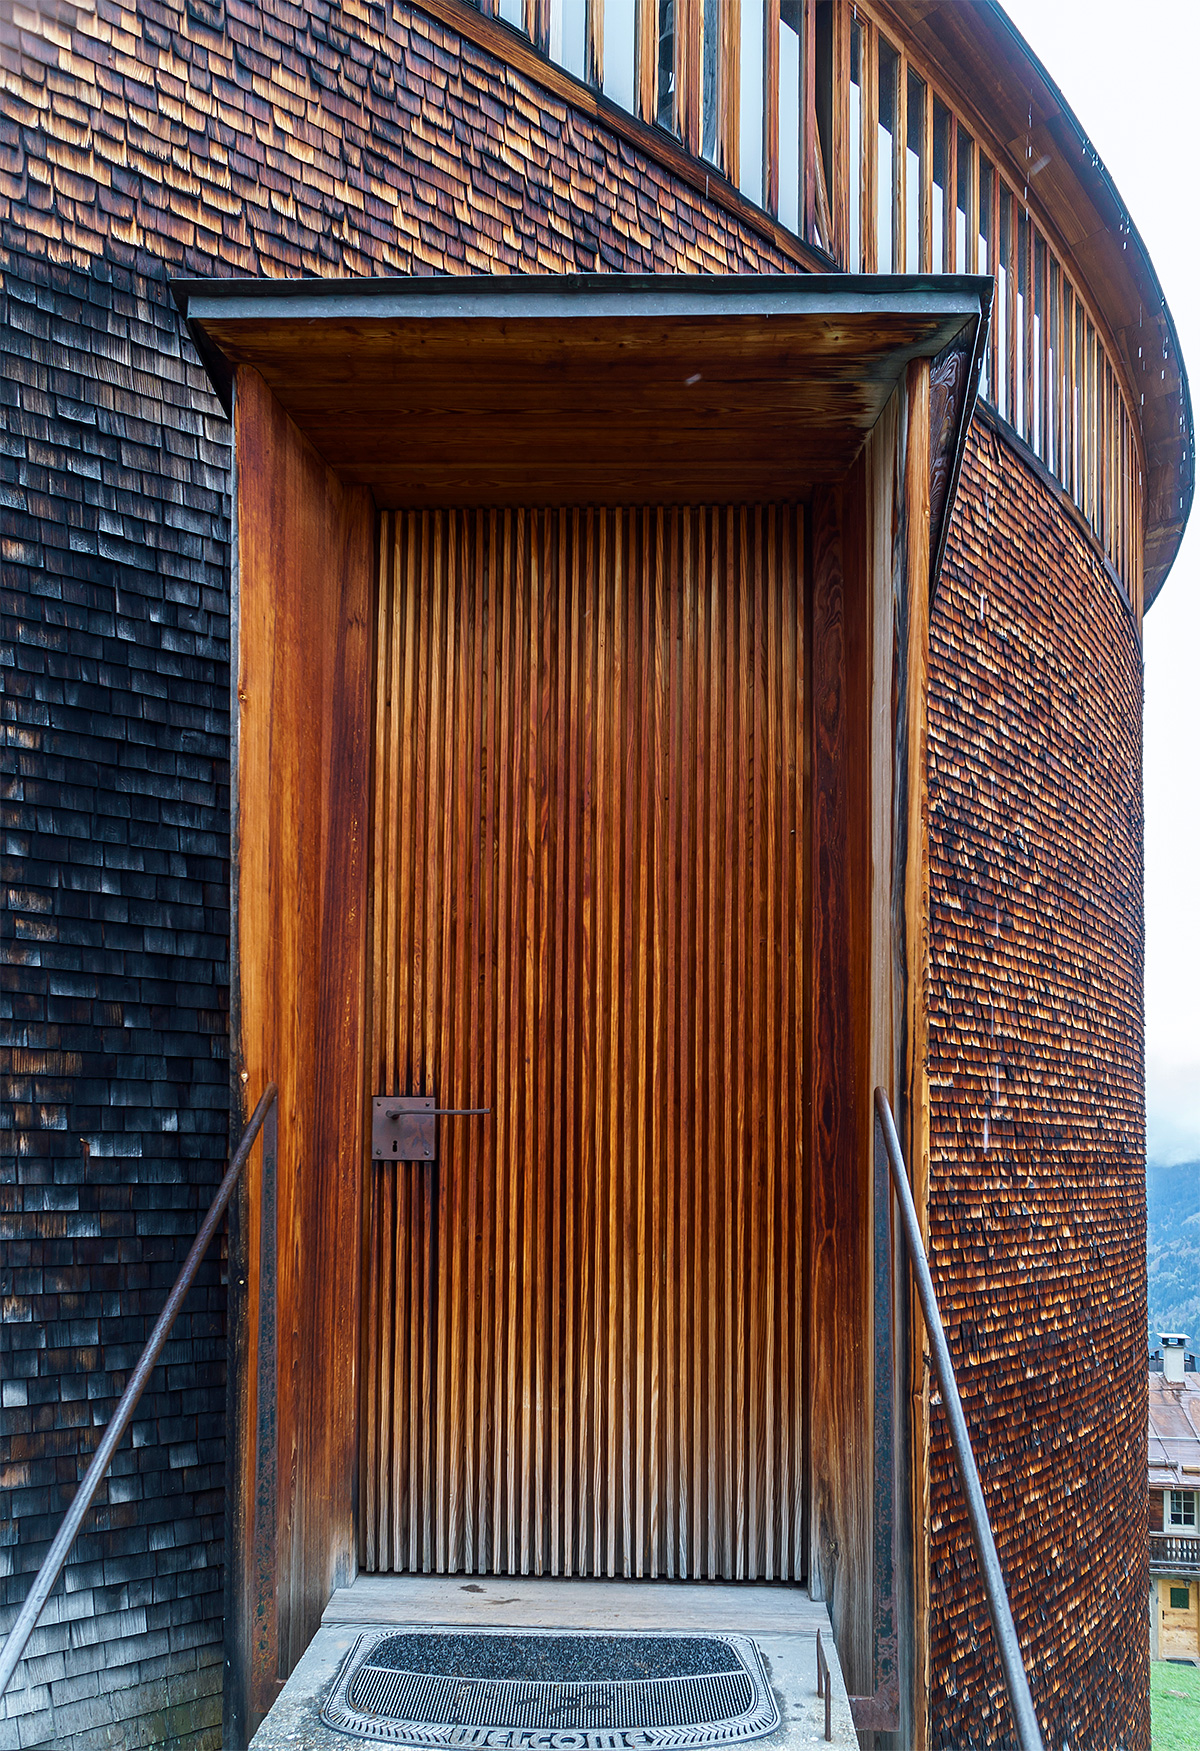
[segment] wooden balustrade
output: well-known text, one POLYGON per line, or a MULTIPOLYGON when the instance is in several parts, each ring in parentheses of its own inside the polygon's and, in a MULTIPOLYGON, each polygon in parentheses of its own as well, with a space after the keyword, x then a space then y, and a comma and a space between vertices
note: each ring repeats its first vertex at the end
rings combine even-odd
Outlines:
POLYGON ((1189 1573, 1200 1573, 1200 1537, 1150 1533, 1149 1538, 1150 1563, 1152 1572, 1189 1573))

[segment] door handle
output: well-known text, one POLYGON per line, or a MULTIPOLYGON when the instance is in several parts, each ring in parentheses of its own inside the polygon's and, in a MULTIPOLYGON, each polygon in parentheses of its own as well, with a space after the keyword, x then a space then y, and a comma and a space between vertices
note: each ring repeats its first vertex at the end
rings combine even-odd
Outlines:
POLYGON ((379 1161, 427 1162, 437 1159, 435 1119, 439 1116, 483 1116, 490 1113, 491 1108, 437 1108, 433 1096, 375 1096, 372 1103, 372 1158, 379 1161))
MULTIPOLYGON (((433 1108, 433 1116, 461 1116, 490 1114, 491 1108, 485 1108, 443 1109, 433 1108)), ((397 1109, 386 1112, 385 1116, 389 1120, 399 1119, 402 1115, 402 1109, 397 1109)))

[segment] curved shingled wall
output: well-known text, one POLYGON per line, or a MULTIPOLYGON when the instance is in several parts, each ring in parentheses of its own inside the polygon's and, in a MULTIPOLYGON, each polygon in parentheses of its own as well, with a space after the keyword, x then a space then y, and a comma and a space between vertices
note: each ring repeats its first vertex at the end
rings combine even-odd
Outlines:
MULTIPOLYGON (((1055 1747, 1143 1751, 1149 1742, 1146 1598, 1144 1153, 1142 971, 1141 655, 1137 635, 1112 577, 1059 494, 1007 442, 976 420, 931 626, 929 779, 931 924, 929 1062, 931 1093, 930 1233, 949 1327, 956 1328, 960 1381, 1005 1566, 1017 1574, 1013 1606, 1055 1747)), ((935 1412, 931 1467, 934 1745, 947 1751, 1008 1744, 1002 1686, 941 1418, 935 1412)))
MULTIPOLYGON (((138 0, 124 8, 41 5, 40 34, 0 23, 0 268, 3 272, 0 663, 6 736, 2 1020, 7 1130, 0 1141, 0 1213, 8 1246, 0 1482, 5 1598, 10 1615, 66 1501, 91 1422, 110 1407, 218 1171, 223 1146, 228 562, 225 427, 166 295, 166 274, 784 269, 774 245, 597 123, 403 4, 307 7, 138 0)), ((933 1220, 939 1256, 972 1291, 951 1302, 969 1326, 968 1407, 995 1457, 1000 1541, 1031 1564, 1017 1606, 1061 1728, 1054 1743, 1145 1751, 1146 1721, 1125 1716, 1145 1688, 1140 1031, 1139 692, 1137 644, 1092 548, 1046 487, 987 435, 973 447, 933 628, 933 1220), (1002 1227, 1013 1262, 990 1269, 984 1217, 1002 1227), (1098 1559, 1090 1540, 1099 1514, 1129 1534, 1098 1559), (1013 1521, 1012 1477, 1032 1476, 1038 1493, 1013 1521), (980 713, 970 736, 956 700, 980 713)), ((40 1637, 21 1742, 217 1745, 220 1677, 221 1294, 215 1265, 141 1413, 140 1426, 40 1637)), ((943 1454, 934 1440, 935 1736, 948 1747, 982 1743, 977 1704, 995 1705, 998 1679, 943 1454)))

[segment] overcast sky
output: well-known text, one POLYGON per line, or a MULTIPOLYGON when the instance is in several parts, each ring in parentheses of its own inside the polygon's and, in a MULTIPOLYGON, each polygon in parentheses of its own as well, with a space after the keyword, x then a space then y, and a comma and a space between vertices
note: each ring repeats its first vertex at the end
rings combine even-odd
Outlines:
MULTIPOLYGON (((1002 0, 1009 14, 1062 90, 1110 171, 1151 253, 1177 326, 1197 407, 1200 402, 1200 98, 1195 74, 1200 62, 1200 6, 1190 0, 1066 0, 1002 0)), ((1194 512, 1178 559, 1145 623, 1146 991, 1148 1148, 1151 1159, 1164 1162, 1200 1159, 1200 508, 1194 512)))

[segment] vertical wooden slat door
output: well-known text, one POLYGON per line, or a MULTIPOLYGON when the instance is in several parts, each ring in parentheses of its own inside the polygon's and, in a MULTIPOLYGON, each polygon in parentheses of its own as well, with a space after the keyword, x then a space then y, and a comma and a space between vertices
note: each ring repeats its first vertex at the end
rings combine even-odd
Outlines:
POLYGON ((791 506, 685 510, 384 513, 381 526, 374 823, 371 1093, 435 1094, 443 1107, 490 1106, 488 1118, 440 1118, 437 1164, 369 1166, 360 1555, 367 1569, 782 1579, 799 1574, 801 1439, 801 511, 791 506))

